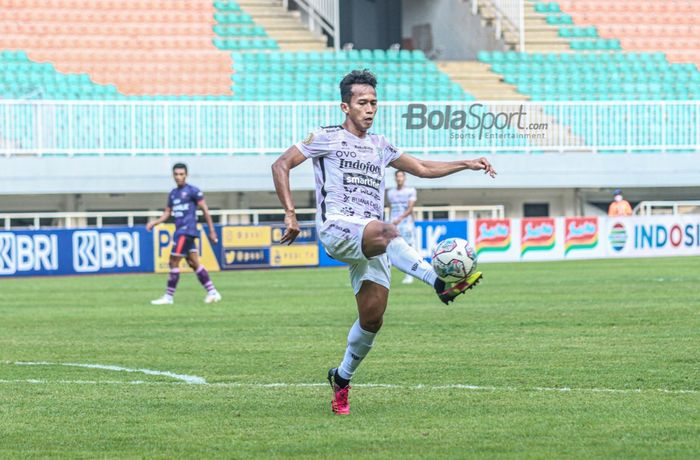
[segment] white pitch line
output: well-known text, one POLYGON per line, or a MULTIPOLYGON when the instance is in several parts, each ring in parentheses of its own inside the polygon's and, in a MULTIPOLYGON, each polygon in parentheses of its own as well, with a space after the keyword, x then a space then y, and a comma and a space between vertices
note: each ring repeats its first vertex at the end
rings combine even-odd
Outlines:
POLYGON ((30 366, 63 366, 105 370, 114 371, 136 373, 142 373, 148 375, 164 376, 176 379, 189 384, 207 384, 205 378, 183 374, 178 374, 166 371, 162 371, 147 369, 134 369, 111 365, 71 363, 37 362, 14 362, 15 365, 30 366))
MULTIPOLYGON (((653 393, 680 394, 699 394, 700 390, 680 389, 623 389, 593 388, 541 387, 481 386, 462 384, 438 385, 429 385, 421 384, 413 385, 379 384, 367 383, 353 385, 354 388, 368 388, 414 390, 461 390, 491 392, 556 392, 560 393, 581 392, 630 394, 653 393)), ((186 384, 186 382, 135 381, 93 380, 64 380, 26 379, 8 380, 0 379, 0 384, 87 385, 118 385, 177 386, 186 384)), ((328 387, 327 383, 254 383, 232 382, 199 383, 199 387, 242 388, 309 388, 328 387)))

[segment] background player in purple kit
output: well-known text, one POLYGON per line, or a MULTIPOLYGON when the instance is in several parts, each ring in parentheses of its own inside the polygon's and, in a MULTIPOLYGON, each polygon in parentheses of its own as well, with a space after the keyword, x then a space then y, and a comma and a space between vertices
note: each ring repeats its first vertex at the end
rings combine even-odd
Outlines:
POLYGON ((180 273, 179 266, 180 260, 185 256, 189 265, 195 272, 200 282, 207 291, 205 302, 210 303, 219 302, 222 298, 212 282, 206 269, 200 262, 196 242, 199 235, 197 228, 197 207, 201 208, 209 230, 209 238, 216 244, 218 240, 209 211, 202 192, 196 187, 186 183, 187 175, 187 166, 182 163, 177 163, 172 167, 173 177, 177 186, 169 194, 168 201, 163 213, 158 219, 148 222, 146 230, 151 231, 156 225, 166 222, 172 214, 175 218, 176 229, 173 238, 173 245, 169 261, 170 270, 165 295, 151 302, 155 305, 172 304, 180 273))

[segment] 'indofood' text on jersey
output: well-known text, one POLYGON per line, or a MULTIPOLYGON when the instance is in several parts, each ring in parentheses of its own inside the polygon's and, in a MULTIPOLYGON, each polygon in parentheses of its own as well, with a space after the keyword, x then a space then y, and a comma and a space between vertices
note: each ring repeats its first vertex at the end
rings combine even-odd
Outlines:
POLYGON ((171 208, 175 221, 176 230, 174 235, 183 235, 198 236, 196 210, 197 212, 197 204, 204 199, 203 193, 196 187, 186 183, 183 187, 174 188, 169 194, 167 206, 171 208))
POLYGON ((365 137, 360 138, 339 126, 318 128, 303 141, 295 145, 307 158, 312 158, 315 172, 317 209, 317 223, 323 222, 330 217, 341 217, 382 219, 384 207, 384 177, 386 166, 401 155, 395 147, 387 141, 384 136, 367 133, 365 137))
MULTIPOLYGON (((400 189, 391 189, 387 192, 387 196, 390 207, 390 220, 393 221, 404 213, 408 208, 411 201, 415 202, 417 198, 417 193, 415 188, 409 187, 403 187, 400 189)), ((414 225, 413 215, 410 214, 404 218, 399 225, 414 225)))

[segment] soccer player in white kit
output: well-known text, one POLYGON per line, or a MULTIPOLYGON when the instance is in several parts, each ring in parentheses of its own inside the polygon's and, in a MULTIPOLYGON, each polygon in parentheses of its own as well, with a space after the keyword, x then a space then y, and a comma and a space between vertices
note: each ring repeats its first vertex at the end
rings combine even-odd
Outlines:
MULTIPOLYGON (((413 208, 417 199, 417 192, 415 188, 405 186, 406 175, 404 171, 398 170, 395 173, 396 188, 387 191, 387 196, 390 207, 390 222, 396 226, 400 235, 410 246, 414 246, 415 242, 415 225, 413 215, 413 208)), ((405 274, 402 284, 411 284, 415 278, 409 274, 405 274)))
POLYGON ((390 166, 424 178, 436 178, 467 170, 483 171, 493 177, 497 174, 486 158, 445 162, 422 160, 398 151, 384 136, 368 132, 377 113, 376 78, 369 70, 354 70, 340 81, 341 109, 345 114, 345 121, 340 125, 318 128, 302 141, 292 146, 273 163, 272 173, 276 191, 285 211, 285 231, 280 242, 291 244, 300 232, 289 182, 289 171, 311 157, 313 163, 316 183, 317 227, 320 240, 329 255, 348 264, 359 316, 350 329, 345 355, 340 365, 329 370, 328 379, 333 390, 332 410, 337 414, 349 414, 349 383, 358 366, 368 353, 382 324, 390 287, 390 264, 433 287, 440 300, 446 304, 476 284, 483 276, 478 271, 465 280, 450 286, 438 278, 432 267, 401 237, 395 225, 383 222, 385 168, 390 166))

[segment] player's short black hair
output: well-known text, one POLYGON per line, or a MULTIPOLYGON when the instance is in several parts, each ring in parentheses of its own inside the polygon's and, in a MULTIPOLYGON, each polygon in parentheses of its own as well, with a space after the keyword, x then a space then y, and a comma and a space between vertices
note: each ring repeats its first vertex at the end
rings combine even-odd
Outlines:
POLYGON ((403 170, 397 169, 395 172, 395 176, 396 176, 400 173, 404 174, 405 176, 405 171, 403 170))
POLYGON ((346 103, 350 103, 352 95, 352 84, 366 84, 371 86, 376 89, 377 79, 375 75, 368 69, 361 70, 354 70, 343 77, 339 85, 340 88, 341 100, 346 103))
POLYGON ((186 174, 188 173, 188 169, 186 164, 182 163, 177 163, 173 165, 172 169, 173 173, 176 169, 184 169, 186 174))

